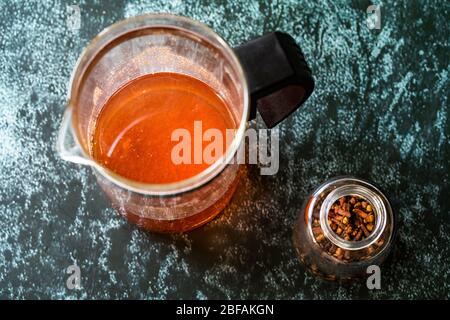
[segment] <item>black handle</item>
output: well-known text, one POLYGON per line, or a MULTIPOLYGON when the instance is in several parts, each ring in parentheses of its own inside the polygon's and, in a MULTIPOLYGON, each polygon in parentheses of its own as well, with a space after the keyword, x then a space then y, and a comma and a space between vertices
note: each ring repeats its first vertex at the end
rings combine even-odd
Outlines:
POLYGON ((251 108, 250 119, 255 118, 257 108, 268 128, 272 128, 288 116, 307 100, 314 88, 314 80, 302 52, 291 36, 285 33, 277 32, 273 32, 256 39, 250 41, 234 49, 244 69, 250 90, 251 108))

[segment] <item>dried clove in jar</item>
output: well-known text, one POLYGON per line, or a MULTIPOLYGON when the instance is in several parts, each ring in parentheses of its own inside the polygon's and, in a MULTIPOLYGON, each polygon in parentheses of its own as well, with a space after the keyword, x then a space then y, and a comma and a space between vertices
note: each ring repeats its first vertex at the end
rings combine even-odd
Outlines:
POLYGON ((334 280, 345 281, 360 277, 367 277, 366 268, 371 265, 380 265, 386 258, 390 251, 394 235, 394 215, 388 199, 379 189, 369 182, 358 178, 345 176, 331 179, 316 188, 305 201, 294 228, 293 237, 294 246, 301 262, 314 274, 328 280, 334 280))
POLYGON ((328 214, 328 223, 333 231, 340 237, 348 241, 359 241, 368 237, 374 229, 375 223, 375 213, 371 204, 367 200, 355 195, 353 196, 345 196, 341 197, 333 203, 328 214))

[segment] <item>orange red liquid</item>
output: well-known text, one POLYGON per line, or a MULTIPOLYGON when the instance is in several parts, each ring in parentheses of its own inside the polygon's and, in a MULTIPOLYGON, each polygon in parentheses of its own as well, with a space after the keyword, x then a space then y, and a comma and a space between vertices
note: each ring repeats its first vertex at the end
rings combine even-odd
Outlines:
MULTIPOLYGON (((173 163, 172 150, 179 141, 172 141, 172 133, 178 129, 186 129, 194 139, 194 122, 201 121, 203 133, 209 129, 218 129, 225 138, 227 129, 235 129, 236 124, 226 104, 212 88, 197 79, 184 75, 172 73, 158 73, 141 77, 130 82, 113 94, 103 107, 96 121, 91 150, 94 159, 103 166, 126 178, 144 183, 161 184, 180 181, 196 175, 213 163, 173 163)), ((174 220, 166 219, 160 220, 151 218, 141 211, 153 210, 146 203, 145 197, 135 194, 124 203, 117 200, 117 194, 105 184, 103 188, 114 204, 132 222, 150 231, 163 232, 179 232, 191 230, 211 220, 224 209, 236 189, 239 179, 239 173, 233 181, 225 187, 223 195, 211 205, 183 218, 174 220)), ((191 139, 192 158, 194 158, 194 147, 195 140, 191 139)), ((201 151, 211 142, 200 142, 201 151)), ((228 141, 223 138, 223 152, 226 151, 228 141)), ((221 154, 214 155, 219 158, 221 154)))
MULTIPOLYGON (((218 129, 226 138, 226 129, 235 129, 235 123, 225 103, 213 89, 204 83, 192 77, 174 73, 157 73, 144 76, 131 81, 111 96, 102 109, 97 119, 92 146, 92 153, 97 162, 116 173, 126 178, 144 183, 161 184, 180 181, 196 175, 206 169, 211 163, 187 163, 175 164, 172 158, 172 150, 178 142, 171 139, 174 130, 182 128, 188 130, 191 135, 191 153, 194 154, 194 121, 201 121, 203 132, 211 128, 218 129)), ((223 151, 227 148, 226 139, 223 139, 223 151)), ((209 142, 203 142, 200 148, 205 148, 209 142)), ((219 158, 221 154, 214 155, 219 158)))

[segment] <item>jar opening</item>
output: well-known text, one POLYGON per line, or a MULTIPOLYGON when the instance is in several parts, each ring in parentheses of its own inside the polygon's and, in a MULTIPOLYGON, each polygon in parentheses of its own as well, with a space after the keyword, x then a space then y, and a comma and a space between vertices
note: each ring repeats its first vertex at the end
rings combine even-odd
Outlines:
POLYGON ((355 184, 349 184, 337 188, 328 194, 324 200, 320 209, 320 224, 325 236, 335 245, 343 249, 352 250, 360 250, 368 247, 378 240, 382 234, 386 224, 386 209, 380 196, 371 190, 363 186, 355 184), (342 197, 346 196, 356 196, 364 199, 373 207, 375 220, 374 223, 374 229, 365 239, 359 240, 346 240, 342 238, 337 234, 332 229, 328 222, 328 216, 333 204, 342 197))

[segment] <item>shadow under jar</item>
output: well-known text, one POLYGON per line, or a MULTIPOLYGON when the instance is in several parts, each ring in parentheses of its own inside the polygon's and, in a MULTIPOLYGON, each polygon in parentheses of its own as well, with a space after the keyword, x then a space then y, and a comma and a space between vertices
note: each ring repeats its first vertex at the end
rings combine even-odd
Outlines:
POLYGON ((394 214, 388 200, 381 191, 372 184, 364 180, 352 177, 338 177, 330 180, 321 185, 308 197, 294 226, 293 239, 294 246, 301 262, 315 275, 327 280, 348 281, 360 277, 367 276, 367 268, 372 265, 380 265, 387 258, 392 245, 394 234, 394 214), (333 227, 335 219, 330 217, 333 213, 333 209, 339 199, 362 199, 369 206, 374 218, 372 230, 359 240, 344 238, 336 232, 337 227, 333 227))

